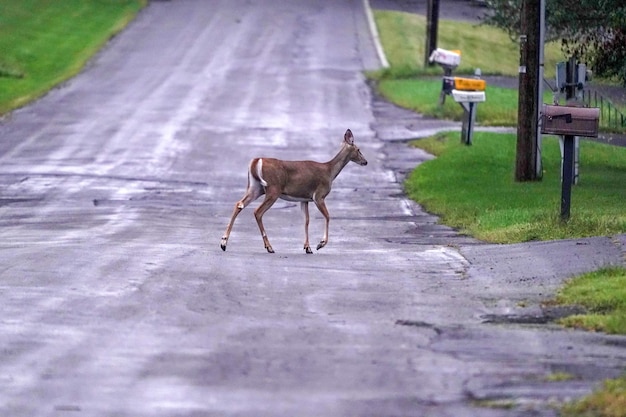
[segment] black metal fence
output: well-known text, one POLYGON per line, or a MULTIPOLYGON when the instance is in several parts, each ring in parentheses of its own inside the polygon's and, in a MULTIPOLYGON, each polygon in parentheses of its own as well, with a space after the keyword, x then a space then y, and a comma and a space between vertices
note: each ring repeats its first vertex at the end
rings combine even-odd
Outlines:
POLYGON ((600 126, 607 128, 626 128, 626 116, 607 98, 603 96, 598 92, 594 90, 589 90, 587 89, 583 91, 583 102, 589 107, 596 107, 600 108, 600 126))

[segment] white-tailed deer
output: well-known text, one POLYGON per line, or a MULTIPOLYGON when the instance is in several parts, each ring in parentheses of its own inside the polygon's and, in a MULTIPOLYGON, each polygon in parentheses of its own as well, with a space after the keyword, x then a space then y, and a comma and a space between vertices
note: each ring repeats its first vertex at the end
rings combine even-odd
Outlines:
POLYGON ((352 132, 348 129, 345 134, 341 149, 333 159, 325 163, 310 161, 285 161, 272 158, 255 158, 250 162, 248 174, 248 186, 245 194, 242 199, 235 204, 233 213, 224 235, 221 240, 221 248, 225 251, 234 222, 239 213, 254 200, 265 193, 265 198, 261 205, 253 212, 261 233, 265 247, 269 253, 274 253, 266 234, 262 221, 263 215, 275 202, 279 198, 289 201, 300 202, 305 218, 305 235, 304 250, 308 253, 312 253, 309 243, 308 231, 309 219, 308 202, 314 202, 325 219, 325 229, 323 237, 317 246, 317 251, 328 243, 329 221, 330 217, 324 200, 331 190, 332 182, 347 164, 351 161, 363 166, 367 165, 367 161, 354 143, 352 132))

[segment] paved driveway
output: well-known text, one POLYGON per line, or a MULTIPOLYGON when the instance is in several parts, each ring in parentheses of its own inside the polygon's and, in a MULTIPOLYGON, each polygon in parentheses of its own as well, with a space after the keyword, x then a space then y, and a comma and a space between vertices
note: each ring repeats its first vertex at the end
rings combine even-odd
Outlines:
MULTIPOLYGON (((624 339, 560 331, 553 327, 484 323, 507 309, 515 309, 519 292, 502 297, 503 282, 489 278, 500 262, 478 271, 473 262, 498 249, 455 234, 402 197, 396 174, 428 156, 376 138, 381 116, 395 118, 398 110, 373 103, 361 70, 377 66, 361 0, 295 0, 287 2, 234 0, 154 2, 75 79, 2 122, 0 133, 0 414, 8 416, 400 416, 525 415, 530 407, 539 415, 553 415, 547 401, 587 393, 600 378, 617 375, 624 362, 624 339), (278 202, 264 221, 276 254, 266 254, 250 208, 242 212, 224 253, 218 245, 233 205, 244 192, 248 159, 259 155, 293 159, 328 160, 335 154, 348 127, 370 163, 365 167, 349 164, 338 178, 327 203, 332 217, 329 245, 313 255, 304 254, 302 214, 294 203, 278 202), (545 376, 564 369, 580 378, 563 384, 545 383, 545 376), (522 405, 512 409, 492 406, 502 399, 522 405), (474 400, 485 400, 491 407, 478 407, 474 400)), ((322 217, 312 208, 312 242, 322 235, 322 217)), ((620 253, 609 243, 606 251, 620 253)))

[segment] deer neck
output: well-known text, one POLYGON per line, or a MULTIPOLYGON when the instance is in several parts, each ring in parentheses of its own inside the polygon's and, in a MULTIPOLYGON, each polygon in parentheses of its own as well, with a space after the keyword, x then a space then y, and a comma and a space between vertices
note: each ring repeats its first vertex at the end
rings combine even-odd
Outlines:
POLYGON ((335 157, 327 163, 330 169, 331 179, 335 179, 350 160, 350 148, 344 144, 335 157))

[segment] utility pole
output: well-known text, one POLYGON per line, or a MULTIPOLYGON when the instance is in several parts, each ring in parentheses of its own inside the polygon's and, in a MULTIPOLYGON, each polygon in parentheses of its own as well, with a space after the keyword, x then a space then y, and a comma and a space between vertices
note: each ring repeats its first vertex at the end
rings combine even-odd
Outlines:
POLYGON ((537 85, 537 120, 536 155, 535 172, 536 170, 536 179, 540 181, 543 177, 542 148, 541 121, 541 114, 543 107, 544 80, 545 58, 544 52, 545 46, 545 18, 546 0, 539 0, 540 5, 539 18, 539 52, 538 82, 537 85))
POLYGON ((428 0, 427 5, 427 27, 425 51, 424 66, 425 68, 432 64, 429 60, 431 54, 437 47, 438 22, 439 18, 439 0, 428 0))
POLYGON ((537 174, 538 119, 539 105, 538 101, 539 75, 540 21, 541 3, 535 0, 522 0, 521 17, 520 55, 519 80, 518 121, 515 177, 516 181, 533 181, 541 178, 537 174))

